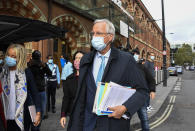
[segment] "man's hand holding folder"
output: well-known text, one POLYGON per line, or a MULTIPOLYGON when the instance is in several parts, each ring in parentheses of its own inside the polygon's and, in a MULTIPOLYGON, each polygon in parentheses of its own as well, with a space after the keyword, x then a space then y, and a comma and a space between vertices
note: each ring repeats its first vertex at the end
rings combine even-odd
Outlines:
POLYGON ((120 106, 111 107, 107 108, 111 111, 112 111, 114 112, 109 115, 108 116, 108 117, 112 117, 118 119, 120 119, 122 116, 127 110, 127 109, 124 105, 120 105, 120 106))
POLYGON ((137 90, 131 89, 132 88, 122 86, 117 84, 113 82, 107 83, 103 83, 99 82, 97 87, 96 94, 94 102, 93 111, 95 113, 99 116, 104 115, 108 115, 108 117, 112 117, 118 119, 119 119, 122 117, 126 119, 130 119, 129 118, 126 114, 124 114, 127 110, 127 109, 123 104, 126 100, 130 98, 135 92, 137 90))

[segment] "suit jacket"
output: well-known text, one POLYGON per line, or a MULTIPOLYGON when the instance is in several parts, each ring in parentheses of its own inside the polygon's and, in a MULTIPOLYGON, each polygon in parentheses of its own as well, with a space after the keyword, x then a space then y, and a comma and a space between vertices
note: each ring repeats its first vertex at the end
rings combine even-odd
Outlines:
MULTIPOLYGON (((139 108, 143 106, 145 101, 142 100, 147 98, 147 87, 146 82, 141 72, 137 67, 136 63, 133 57, 129 53, 121 51, 112 47, 111 49, 111 53, 102 78, 102 82, 108 82, 112 81, 121 85, 126 86, 131 86, 131 87, 136 89, 136 93, 131 97, 123 104, 127 108, 127 112, 125 112, 131 116, 135 113, 136 113, 139 108)), ((70 121, 68 127, 68 131, 82 131, 83 129, 84 112, 85 108, 86 96, 86 76, 88 72, 88 68, 93 64, 94 57, 96 53, 95 49, 94 51, 91 52, 83 56, 81 60, 80 67, 80 72, 77 92, 73 107, 73 109, 71 113, 70 121)), ((130 125, 130 120, 126 120, 122 118, 121 119, 109 118, 106 116, 102 116, 97 118, 96 125, 96 130, 99 131, 117 131, 121 130, 125 131, 129 131, 130 125)), ((94 94, 95 96, 95 91, 94 94)))

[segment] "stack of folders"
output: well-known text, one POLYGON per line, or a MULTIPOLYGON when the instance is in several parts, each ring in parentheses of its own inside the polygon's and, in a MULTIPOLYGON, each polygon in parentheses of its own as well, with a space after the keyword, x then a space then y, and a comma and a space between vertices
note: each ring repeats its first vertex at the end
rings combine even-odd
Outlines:
MULTIPOLYGON (((136 91, 135 89, 131 89, 131 87, 125 87, 115 83, 114 82, 106 83, 99 82, 97 86, 97 88, 95 98, 93 108, 93 113, 95 113, 99 116, 104 115, 108 115, 112 113, 113 112, 109 110, 108 107, 113 107, 121 105, 131 97, 136 91)), ((128 118, 125 114, 121 117, 124 117, 125 119, 129 119, 128 118)))

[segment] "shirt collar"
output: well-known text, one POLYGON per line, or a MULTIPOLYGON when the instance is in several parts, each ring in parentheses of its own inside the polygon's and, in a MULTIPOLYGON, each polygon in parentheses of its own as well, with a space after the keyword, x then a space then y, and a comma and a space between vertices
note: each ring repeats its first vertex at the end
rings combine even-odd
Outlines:
MULTIPOLYGON (((111 51, 111 49, 109 49, 109 51, 104 55, 103 56, 105 56, 105 58, 109 58, 111 51)), ((98 51, 97 54, 98 58, 102 56, 102 55, 102 53, 101 55, 98 51)))

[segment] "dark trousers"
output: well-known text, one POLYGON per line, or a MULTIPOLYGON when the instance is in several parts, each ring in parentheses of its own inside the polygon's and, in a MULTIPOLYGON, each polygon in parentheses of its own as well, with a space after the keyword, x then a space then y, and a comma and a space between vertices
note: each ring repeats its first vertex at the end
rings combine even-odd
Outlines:
POLYGON ((147 107, 151 106, 150 105, 150 95, 147 100, 147 107))
POLYGON ((50 101, 51 99, 52 109, 55 109, 55 104, 56 98, 55 97, 56 95, 57 81, 48 81, 47 94, 47 98, 48 102, 47 100, 48 108, 48 112, 50 109, 50 101))
POLYGON ((148 102, 147 104, 149 98, 150 97, 148 97, 144 105, 144 106, 141 107, 137 112, 139 118, 141 122, 142 131, 149 131, 150 129, 149 125, 149 121, 147 111, 148 102))
POLYGON ((1 121, 1 116, 0 119, 0 131, 5 131, 5 129, 2 119, 1 121))
POLYGON ((21 131, 21 130, 17 124, 16 124, 15 120, 8 120, 7 123, 7 131, 21 131))

